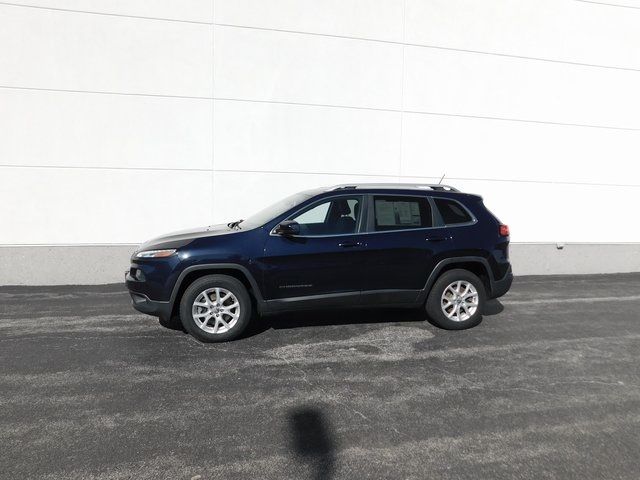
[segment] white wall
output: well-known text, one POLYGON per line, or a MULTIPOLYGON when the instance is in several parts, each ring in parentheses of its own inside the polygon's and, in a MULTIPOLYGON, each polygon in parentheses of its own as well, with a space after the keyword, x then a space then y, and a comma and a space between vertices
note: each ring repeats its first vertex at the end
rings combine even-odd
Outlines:
POLYGON ((294 190, 346 182, 433 182, 446 174, 446 183, 483 195, 488 206, 511 226, 513 242, 640 243, 640 230, 635 213, 640 196, 640 0, 612 0, 609 4, 571 0, 190 0, 18 0, 0 8, 0 245, 130 245, 167 231, 243 217, 294 190))

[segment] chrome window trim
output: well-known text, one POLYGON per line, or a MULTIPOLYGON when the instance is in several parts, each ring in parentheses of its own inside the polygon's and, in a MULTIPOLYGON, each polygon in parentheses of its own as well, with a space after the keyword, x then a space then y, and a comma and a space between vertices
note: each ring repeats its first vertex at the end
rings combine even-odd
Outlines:
MULTIPOLYGON (((364 206, 367 194, 361 193, 356 193, 352 191, 350 192, 344 193, 321 198, 314 202, 293 212, 281 221, 285 221, 305 210, 313 208, 319 204, 338 198, 347 197, 347 198, 360 197, 364 206)), ((288 238, 320 238, 341 237, 358 235, 362 233, 362 232, 357 231, 353 233, 341 234, 315 235, 289 235, 288 238)), ((269 236, 283 237, 283 235, 276 234, 275 231, 278 225, 276 224, 269 233, 269 236)), ((364 215, 366 209, 361 208, 360 216, 364 215)), ((360 229, 360 225, 356 225, 356 229, 360 229)))
POLYGON ((445 224, 444 223, 443 227, 449 228, 469 226, 478 223, 476 216, 462 203, 454 198, 448 197, 434 196, 430 196, 433 200, 433 205, 437 210, 440 216, 442 216, 438 208, 435 204, 435 200, 438 199, 452 201, 458 204, 469 215, 472 220, 469 222, 458 223, 452 224, 445 224))
MULTIPOLYGON (((435 199, 451 200, 462 206, 472 219, 472 221, 458 224, 442 225, 428 227, 408 228, 392 230, 376 231, 370 231, 366 230, 367 226, 365 221, 364 230, 357 232, 345 234, 317 235, 290 235, 289 238, 322 238, 343 237, 359 235, 381 234, 405 232, 411 232, 427 230, 433 230, 445 228, 453 228, 471 226, 477 224, 478 220, 466 206, 457 200, 450 197, 434 196, 421 192, 417 194, 397 193, 398 194, 378 193, 357 193, 353 190, 349 191, 351 192, 338 195, 333 195, 329 197, 325 197, 304 207, 297 210, 286 218, 292 217, 309 207, 313 207, 321 202, 337 198, 359 196, 364 198, 369 197, 373 200, 373 196, 394 196, 423 197, 427 199, 432 209, 432 222, 435 221, 434 215, 436 211, 439 213, 435 204, 435 199)), ((284 237, 275 233, 276 225, 275 225, 268 236, 284 237)))
MULTIPOLYGON (((438 226, 436 227, 430 227, 410 228, 397 230, 377 231, 365 231, 347 234, 319 235, 310 235, 306 236, 300 235, 290 235, 287 237, 294 238, 323 238, 336 237, 355 236, 360 235, 383 234, 389 233, 408 232, 412 232, 420 230, 432 230, 437 229, 448 228, 445 226, 438 226)), ((270 236, 282 237, 282 235, 275 234, 272 229, 270 236)))
POLYGON ((395 232, 412 231, 428 229, 443 228, 439 226, 435 226, 435 219, 434 214, 435 210, 435 206, 428 195, 424 195, 424 191, 422 195, 418 194, 396 193, 397 194, 385 193, 367 193, 371 201, 372 213, 374 221, 374 230, 366 233, 378 233, 395 232), (375 230, 375 196, 398 197, 425 198, 431 211, 431 219, 432 227, 424 227, 406 228, 391 230, 381 230, 379 231, 375 230))

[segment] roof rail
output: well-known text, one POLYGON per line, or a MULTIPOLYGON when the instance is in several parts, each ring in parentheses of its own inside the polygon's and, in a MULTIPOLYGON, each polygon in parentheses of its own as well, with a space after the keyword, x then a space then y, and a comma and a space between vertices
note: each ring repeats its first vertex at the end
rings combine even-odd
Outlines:
POLYGON ((337 185, 329 188, 329 190, 341 190, 370 188, 371 189, 403 189, 401 188, 410 189, 426 189, 438 191, 460 192, 459 190, 451 186, 442 184, 421 184, 399 183, 370 183, 368 184, 347 184, 337 185))

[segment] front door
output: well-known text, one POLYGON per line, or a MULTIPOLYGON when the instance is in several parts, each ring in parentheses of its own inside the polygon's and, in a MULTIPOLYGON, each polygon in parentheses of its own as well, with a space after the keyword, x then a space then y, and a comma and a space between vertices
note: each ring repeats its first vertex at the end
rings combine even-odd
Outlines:
POLYGON ((349 305, 357 302, 361 285, 361 271, 363 260, 363 243, 362 236, 359 232, 362 227, 363 195, 342 195, 321 200, 292 215, 288 220, 295 220, 300 226, 300 234, 295 236, 282 236, 271 233, 266 243, 263 259, 265 294, 267 300, 294 302, 317 301, 323 304, 349 305))

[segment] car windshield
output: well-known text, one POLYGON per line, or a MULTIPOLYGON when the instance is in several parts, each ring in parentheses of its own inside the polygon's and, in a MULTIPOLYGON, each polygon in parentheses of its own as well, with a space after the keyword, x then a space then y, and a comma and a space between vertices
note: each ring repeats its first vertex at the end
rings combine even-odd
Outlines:
POLYGON ((252 215, 243 221, 240 226, 244 229, 262 226, 273 219, 299 204, 307 200, 319 192, 317 191, 305 191, 289 196, 262 210, 252 215))

